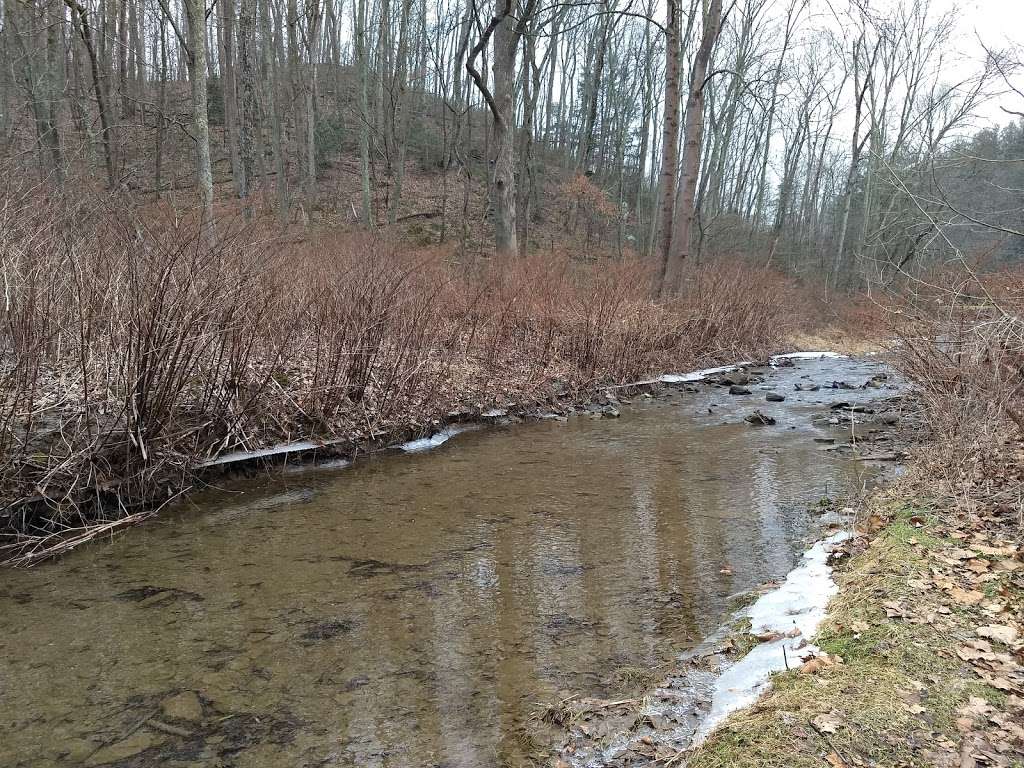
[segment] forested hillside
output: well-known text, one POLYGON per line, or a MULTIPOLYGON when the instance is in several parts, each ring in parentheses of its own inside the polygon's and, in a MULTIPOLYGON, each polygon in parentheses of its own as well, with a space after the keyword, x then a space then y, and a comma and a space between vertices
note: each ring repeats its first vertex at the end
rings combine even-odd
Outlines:
POLYGON ((1021 55, 1003 42, 966 40, 960 16, 923 0, 902 0, 880 6, 788 0, 548 3, 537 0, 498 0, 493 7, 457 0, 222 0, 208 5, 185 0, 6 0, 0 37, 0 150, 10 166, 9 177, 57 188, 75 183, 78 198, 108 194, 141 211, 157 202, 181 212, 197 207, 212 233, 221 219, 239 215, 289 225, 398 230, 419 244, 448 243, 460 252, 518 254, 561 246, 592 255, 637 254, 660 264, 672 292, 685 260, 732 254, 850 289, 890 281, 901 269, 913 273, 949 258, 954 247, 984 263, 1019 256, 1024 98, 1015 90, 1021 55), (1004 127, 983 127, 1002 114, 1004 127))

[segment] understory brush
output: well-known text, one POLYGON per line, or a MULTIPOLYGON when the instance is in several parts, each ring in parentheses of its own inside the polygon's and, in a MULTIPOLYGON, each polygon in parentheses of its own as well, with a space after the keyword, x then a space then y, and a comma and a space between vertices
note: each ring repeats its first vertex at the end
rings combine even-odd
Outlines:
POLYGON ((950 271, 933 277, 904 302, 895 317, 897 338, 892 362, 917 386, 932 437, 918 463, 949 500, 951 509, 970 515, 982 508, 994 508, 1019 527, 1024 520, 1024 498, 1021 490, 1024 477, 1024 274, 1017 271, 981 275, 968 271, 950 271))
POLYGON ((502 404, 530 404, 594 387, 724 359, 765 356, 799 323, 797 287, 781 274, 733 261, 693 268, 683 293, 669 304, 651 300, 649 265, 634 260, 580 259, 569 253, 548 252, 505 263, 483 258, 460 262, 443 245, 411 250, 384 234, 350 233, 298 241, 222 223, 216 239, 199 235, 194 222, 151 212, 144 220, 127 207, 88 211, 73 199, 9 194, 0 212, 0 256, 4 289, 0 334, 0 521, 6 558, 34 556, 68 535, 129 518, 133 509, 154 507, 185 489, 203 463, 227 451, 248 450, 297 439, 349 441, 353 445, 433 430, 450 415, 502 404))

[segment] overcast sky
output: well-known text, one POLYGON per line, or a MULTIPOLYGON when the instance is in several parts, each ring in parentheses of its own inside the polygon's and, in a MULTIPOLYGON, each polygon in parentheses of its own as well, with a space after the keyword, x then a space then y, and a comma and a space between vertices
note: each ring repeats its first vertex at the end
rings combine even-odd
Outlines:
MULTIPOLYGON (((960 12, 961 38, 962 51, 967 60, 963 65, 965 69, 973 64, 975 70, 983 64, 984 54, 982 43, 992 49, 998 49, 1013 45, 1020 47, 1024 44, 1024 0, 936 0, 936 6, 940 8, 958 8, 960 12)), ((1014 119, 998 108, 1000 104, 1018 111, 1024 111, 1024 105, 1019 97, 1012 95, 990 102, 982 111, 982 118, 1002 125, 1014 119)), ((1013 83, 1024 91, 1024 73, 1019 73, 1013 83)))

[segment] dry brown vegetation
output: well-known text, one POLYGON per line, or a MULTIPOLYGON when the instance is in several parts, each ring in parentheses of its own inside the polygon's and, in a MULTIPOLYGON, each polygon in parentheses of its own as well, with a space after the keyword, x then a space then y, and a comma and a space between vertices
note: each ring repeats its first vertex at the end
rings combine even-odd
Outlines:
POLYGON ((1022 522, 1021 474, 1024 433, 1024 279, 1018 271, 981 275, 964 267, 935 276, 903 301, 894 317, 897 336, 894 361, 917 385, 932 434, 927 453, 922 456, 935 483, 958 500, 953 510, 1000 506, 1015 510, 1018 523, 1022 522))
POLYGON ((692 271, 678 300, 658 305, 650 297, 651 275, 647 265, 632 258, 582 258, 557 249, 510 262, 456 256, 443 246, 412 248, 391 237, 363 233, 296 239, 222 225, 215 245, 198 236, 194 223, 149 210, 144 218, 126 207, 97 211, 68 196, 44 199, 36 192, 7 198, 2 226, 5 291, 0 388, 0 485, 6 556, 45 551, 64 535, 124 519, 141 504, 152 508, 189 485, 202 461, 222 453, 300 439, 346 439, 352 447, 432 431, 454 411, 471 414, 495 405, 530 405, 585 391, 597 382, 622 382, 718 360, 760 356, 775 350, 800 317, 794 281, 770 271, 728 260, 692 271))

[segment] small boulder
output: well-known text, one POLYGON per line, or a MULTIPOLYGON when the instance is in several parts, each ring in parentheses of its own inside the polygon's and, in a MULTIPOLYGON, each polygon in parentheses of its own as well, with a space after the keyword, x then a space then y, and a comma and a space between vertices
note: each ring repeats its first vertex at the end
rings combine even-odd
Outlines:
POLYGON ((774 392, 770 392, 766 394, 765 400, 769 402, 781 402, 785 401, 785 396, 774 392))
POLYGON ((743 386, 733 384, 729 388, 729 395, 750 395, 752 391, 748 388, 743 386))
POLYGON ((744 385, 749 383, 750 379, 749 375, 742 371, 734 371, 732 372, 728 372, 722 375, 721 378, 722 383, 733 385, 744 385))
POLYGON ((776 420, 772 417, 763 413, 759 410, 754 411, 744 419, 749 423, 756 425, 772 425, 776 424, 776 420))
POLYGON ((873 376, 862 385, 862 388, 883 388, 886 384, 889 376, 885 373, 880 373, 873 376))

